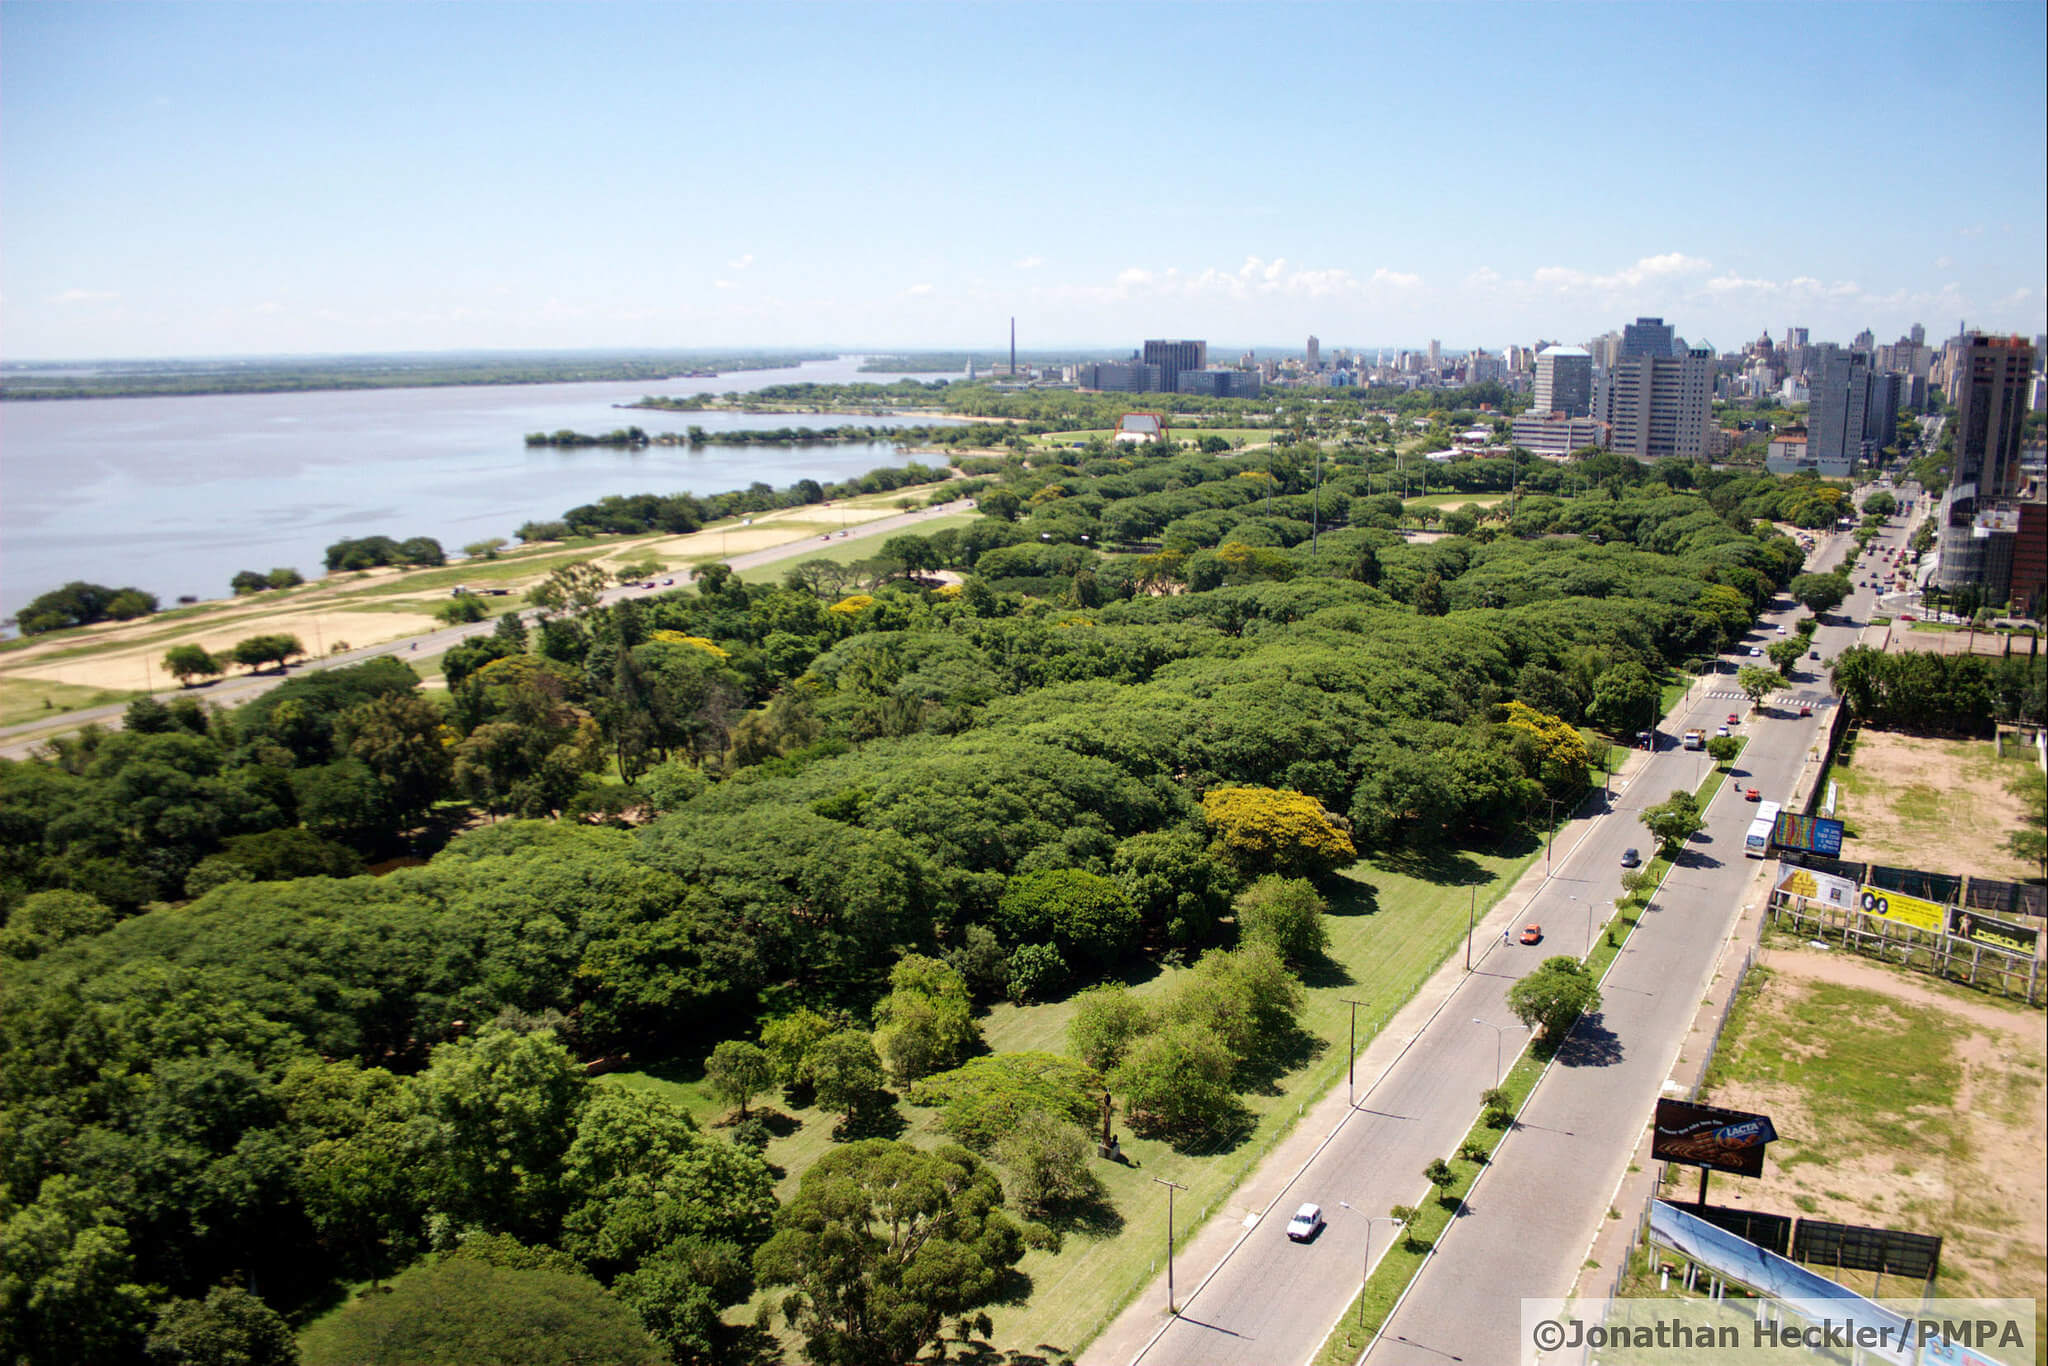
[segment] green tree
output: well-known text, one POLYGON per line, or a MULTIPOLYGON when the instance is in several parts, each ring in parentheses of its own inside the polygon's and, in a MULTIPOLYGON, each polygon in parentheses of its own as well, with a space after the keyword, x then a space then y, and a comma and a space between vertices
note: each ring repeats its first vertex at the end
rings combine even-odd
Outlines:
POLYGON ((879 1103, 884 1093, 884 1070, 871 1038, 867 1033, 844 1029, 817 1042, 808 1052, 806 1064, 818 1106, 839 1112, 848 1122, 879 1103))
POLYGON ((1113 880, 1071 867, 1025 874, 1011 880, 1000 904, 1001 925, 1013 943, 1053 942, 1066 963, 1101 968, 1111 965, 1127 950, 1139 928, 1139 916, 1113 880))
POLYGON ((402 823, 416 822, 449 791, 453 775, 452 732, 442 707, 416 692, 389 693, 345 710, 335 718, 335 746, 365 764, 383 787, 389 811, 402 823))
POLYGON ((203 1300, 174 1299, 161 1306, 145 1346, 152 1366, 297 1366, 300 1356, 295 1336, 286 1320, 262 1300, 240 1287, 218 1286, 209 1291, 203 1300))
POLYGON ((1218 923, 1229 907, 1235 878, 1230 869, 1211 855, 1202 831, 1192 825, 1179 825, 1164 830, 1146 831, 1120 842, 1111 861, 1111 875, 1144 925, 1156 928, 1172 944, 1190 948, 1212 940, 1218 923))
POLYGON ((786 1087, 811 1085, 810 1059, 813 1051, 820 1042, 843 1030, 844 1023, 808 1007, 802 1007, 793 1012, 770 1019, 763 1025, 760 1036, 763 1049, 769 1054, 776 1080, 786 1087))
POLYGON ((557 1270, 505 1268, 467 1257, 421 1262, 393 1279, 385 1294, 362 1296, 306 1332, 303 1349, 305 1366, 472 1366, 485 1361, 504 1366, 557 1366, 571 1360, 582 1366, 658 1366, 666 1357, 631 1311, 590 1278, 557 1270))
POLYGON ((1068 1119, 1044 1112, 1027 1112, 1007 1128, 995 1146, 995 1158, 1008 1174, 1005 1189, 1018 1208, 1034 1218, 1043 1218, 1077 1206, 1101 1201, 1105 1188, 1089 1167, 1089 1143, 1084 1128, 1068 1119))
POLYGON ((136 1282, 128 1235, 112 1202, 96 1188, 63 1173, 47 1177, 33 1201, 9 1209, 0 1231, 0 1325, 4 1325, 10 1358, 29 1363, 108 1361, 130 1357, 141 1339, 150 1291, 136 1282))
MULTIPOLYGON (((857 1366, 914 1360, 938 1339, 947 1319, 962 1321, 1001 1295, 1008 1274, 1025 1252, 1022 1232, 1003 1210, 1002 1186, 993 1172, 965 1148, 948 1146, 926 1153, 903 1143, 869 1140, 834 1150, 806 1172, 773 1237, 755 1255, 756 1273, 764 1284, 790 1287, 781 1305, 788 1322, 803 1334, 806 1357, 820 1366, 857 1366)), ((986 1337, 988 1322, 982 1315, 974 1321, 986 1337)))
POLYGON ((1329 906, 1307 879, 1287 879, 1268 874, 1251 884, 1234 902, 1240 942, 1268 944, 1285 962, 1297 967, 1321 957, 1328 945, 1328 933, 1324 918, 1329 906))
POLYGON ((957 972, 940 960, 909 953, 892 966, 889 979, 892 990, 874 1006, 874 1046, 899 1086, 958 1064, 979 1044, 980 1032, 972 1017, 972 1005, 967 985, 957 972))
POLYGON ((1673 790, 1665 802, 1644 808, 1639 815, 1640 820, 1666 851, 1676 851, 1700 831, 1703 825, 1703 817, 1697 798, 1689 791, 1673 790))
POLYGON ((1823 574, 1813 573, 1801 574, 1790 581, 1789 590, 1790 594, 1817 617, 1824 616, 1838 608, 1848 595, 1849 583, 1845 575, 1837 572, 1823 574))
POLYGON ((1445 615, 1449 609, 1448 600, 1439 573, 1432 569, 1424 577, 1415 591, 1413 602, 1415 613, 1425 617, 1439 617, 1445 615))
POLYGON ((604 570, 592 561, 579 561, 554 567, 542 582, 527 592, 527 601, 546 610, 577 616, 585 615, 598 605, 607 586, 608 578, 604 570))
POLYGON ((235 662, 258 672, 264 664, 275 663, 281 671, 290 659, 305 655, 306 651, 296 635, 284 633, 269 633, 246 638, 232 647, 232 655, 235 662))
POLYGON ((1641 664, 1630 661, 1613 666, 1600 675, 1594 683, 1592 711, 1609 732, 1626 737, 1651 724, 1655 719, 1660 693, 1657 682, 1641 664))
POLYGON ((1768 669, 1744 664, 1737 672, 1737 686, 1750 700, 1753 707, 1760 707, 1765 696, 1788 686, 1788 681, 1776 668, 1768 669))
POLYGON ((1533 1031, 1539 1031, 1548 1045, 1555 1047, 1579 1016, 1600 1009, 1602 994, 1579 960, 1565 956, 1553 956, 1510 988, 1508 1002, 1511 1012, 1533 1031))
POLYGON ((1456 1173, 1445 1159, 1439 1157, 1431 1161, 1423 1172, 1425 1179, 1437 1190, 1439 1203, 1443 1202, 1449 1190, 1457 1181, 1456 1173))
POLYGON ((977 503, 978 508, 985 516, 1005 522, 1014 522, 1022 510, 1022 501, 1015 492, 1005 489, 994 489, 981 495, 977 503))
POLYGON ((1789 638, 1774 641, 1766 647, 1766 655, 1779 674, 1788 674, 1805 650, 1803 640, 1796 638, 1789 638))
POLYGON ((772 1084, 775 1070, 773 1061, 767 1051, 752 1043, 739 1040, 726 1040, 716 1045, 705 1064, 705 1080, 714 1095, 726 1104, 736 1106, 741 1116, 745 1118, 749 1102, 772 1084))
POLYGON ((216 657, 202 647, 194 644, 174 646, 166 654, 162 662, 165 670, 180 681, 181 686, 189 686, 193 679, 220 675, 225 667, 216 657))
POLYGON ((976 1058, 952 1070, 922 1079, 909 1090, 911 1102, 940 1109, 939 1125, 946 1133, 978 1152, 988 1154, 1027 1114, 1040 1113, 1058 1116, 1077 1126, 1089 1126, 1097 1115, 1104 1088, 1102 1076, 1088 1065, 1054 1053, 1016 1052, 976 1058))
POLYGON ((406 1083, 407 1141, 420 1164, 428 1206, 464 1222, 519 1234, 545 1230, 560 1205, 562 1153, 575 1134, 575 1118, 587 1095, 582 1071, 550 1031, 524 1035, 489 1027, 476 1035, 434 1048, 427 1069, 406 1083))
POLYGON ((1154 1017, 1151 1008, 1121 983, 1094 988, 1078 995, 1068 1026, 1068 1049, 1100 1073, 1108 1074, 1116 1068, 1136 1040, 1152 1028, 1154 1017))
POLYGON ((1192 1023, 1177 1023, 1136 1038, 1109 1077, 1133 1129, 1142 1135, 1167 1137, 1179 1144, 1194 1144, 1238 1132, 1248 1118, 1232 1084, 1239 1060, 1214 1032, 1192 1023))
POLYGON ((1725 766, 1735 758, 1742 748, 1741 741, 1732 735, 1717 735, 1708 738, 1705 743, 1707 751, 1717 764, 1725 766))

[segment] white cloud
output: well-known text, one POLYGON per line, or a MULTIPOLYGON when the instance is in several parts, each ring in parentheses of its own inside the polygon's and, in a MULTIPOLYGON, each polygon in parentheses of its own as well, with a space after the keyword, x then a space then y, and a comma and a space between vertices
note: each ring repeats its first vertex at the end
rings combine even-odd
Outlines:
POLYGON ((54 297, 54 301, 60 303, 83 303, 112 301, 120 298, 119 292, 110 291, 98 291, 72 288, 63 291, 54 297))
POLYGON ((755 259, 754 254, 748 253, 728 262, 728 269, 735 271, 741 271, 750 267, 755 259))
POLYGON ((910 286, 903 292, 907 295, 918 297, 929 296, 935 293, 935 285, 928 283, 918 283, 910 286))
POLYGON ((1553 266, 1540 268, 1532 274, 1532 284, 1562 293, 1575 290, 1607 292, 1637 289, 1653 281, 1703 273, 1711 268, 1711 262, 1675 251, 1641 258, 1631 265, 1610 274, 1596 274, 1571 267, 1553 266))
POLYGON ((1934 262, 1935 268, 1945 270, 1951 268, 1953 264, 1953 259, 1945 254, 1936 258, 1934 262))
POLYGON ((273 315, 283 312, 283 305, 275 300, 261 302, 251 308, 251 312, 260 315, 273 315))
POLYGON ((1029 255, 1017 260, 1014 264, 1015 268, 1021 270, 1033 270, 1042 267, 1045 263, 1044 258, 1036 255, 1029 255))
POLYGON ((1375 270, 1370 279, 1370 283, 1400 289, 1409 289, 1419 287, 1422 283, 1422 277, 1417 273, 1399 272, 1382 267, 1375 270))
POLYGON ((732 281, 720 278, 714 281, 714 288, 722 290, 733 290, 738 288, 737 283, 732 281))
POLYGON ((1958 235, 1967 238, 1973 238, 1981 236, 1985 230, 1982 224, 1962 227, 1957 229, 1958 235))
POLYGON ((1482 265, 1466 276, 1464 283, 1467 288, 1480 289, 1488 289, 1498 283, 1501 277, 1493 268, 1482 265))

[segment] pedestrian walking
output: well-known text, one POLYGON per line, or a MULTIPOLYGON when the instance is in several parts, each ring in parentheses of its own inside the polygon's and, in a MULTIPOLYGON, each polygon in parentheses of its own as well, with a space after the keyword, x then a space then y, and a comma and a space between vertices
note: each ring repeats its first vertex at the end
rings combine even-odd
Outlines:
POLYGON ((1503 927, 1501 938, 1501 944, 1505 946, 1509 945, 1511 936, 1510 928, 1503 927))

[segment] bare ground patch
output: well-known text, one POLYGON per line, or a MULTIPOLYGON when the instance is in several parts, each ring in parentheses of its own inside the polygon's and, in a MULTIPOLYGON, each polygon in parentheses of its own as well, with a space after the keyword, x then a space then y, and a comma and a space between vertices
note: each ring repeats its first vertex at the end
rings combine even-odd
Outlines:
MULTIPOLYGON (((2042 1297, 2048 1274, 2048 1052, 2041 1014, 1845 954, 1772 949, 1765 979, 1725 1037, 1709 1098, 1714 1104, 1771 1114, 1781 1135, 1759 1180, 1724 1178, 1709 1189, 1716 1202, 1798 1216, 1903 1229, 1943 1236, 1941 1295, 2042 1297)), ((1843 1280, 1868 1292, 1873 1278, 1848 1275, 1843 1280)), ((1674 1193, 1690 1194, 1689 1173, 1674 1193)), ((1886 1289, 1908 1293, 1895 1279, 1886 1289)))
POLYGON ((1850 763, 1833 767, 1828 777, 1840 785, 1838 816, 1849 825, 1842 856, 1846 859, 2007 880, 2024 880, 2038 875, 2038 868, 2007 853, 2002 845, 2007 834, 2021 826, 2028 815, 2027 799, 2011 787, 2030 770, 2030 762, 2008 743, 2008 758, 2000 760, 1991 741, 1937 739, 1864 729, 1858 733, 1850 763))

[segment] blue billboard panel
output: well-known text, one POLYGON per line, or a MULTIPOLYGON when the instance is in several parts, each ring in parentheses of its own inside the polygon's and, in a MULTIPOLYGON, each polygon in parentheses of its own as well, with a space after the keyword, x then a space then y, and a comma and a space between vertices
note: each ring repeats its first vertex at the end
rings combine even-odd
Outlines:
POLYGON ((1840 857, 1844 828, 1840 821, 1781 812, 1774 826, 1773 843, 1780 847, 1814 852, 1831 857, 1840 857))

